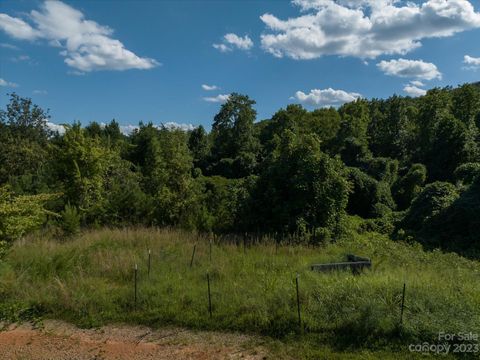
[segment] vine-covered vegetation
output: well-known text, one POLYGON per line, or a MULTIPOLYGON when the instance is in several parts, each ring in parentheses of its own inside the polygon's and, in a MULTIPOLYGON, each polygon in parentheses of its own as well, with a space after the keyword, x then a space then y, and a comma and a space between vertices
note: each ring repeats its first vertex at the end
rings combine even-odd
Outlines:
POLYGON ((169 226, 214 233, 268 233, 279 237, 294 234, 305 242, 320 243, 337 239, 348 226, 348 214, 363 217, 367 228, 404 240, 415 240, 432 247, 440 247, 475 256, 479 253, 480 167, 480 90, 476 84, 466 84, 457 88, 437 88, 418 98, 393 96, 387 99, 358 100, 340 107, 308 111, 299 105, 290 105, 278 111, 269 119, 257 121, 254 101, 245 95, 233 94, 214 117, 211 131, 207 132, 202 126, 186 131, 140 123, 139 128, 127 136, 115 120, 104 126, 94 122, 84 127, 77 123, 67 126, 64 134, 51 132, 47 124, 49 113, 26 99, 11 93, 9 105, 0 114, 0 241, 9 242, 36 228, 46 227, 61 235, 76 233, 80 227, 140 225, 169 226))

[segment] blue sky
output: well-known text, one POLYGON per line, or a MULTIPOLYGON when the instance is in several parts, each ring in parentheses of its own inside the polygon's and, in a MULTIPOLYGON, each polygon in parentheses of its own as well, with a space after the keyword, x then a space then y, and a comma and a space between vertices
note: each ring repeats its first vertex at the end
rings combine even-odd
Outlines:
POLYGON ((8 100, 7 93, 14 91, 51 110, 52 123, 69 123, 77 119, 86 125, 89 121, 107 122, 114 118, 125 126, 151 121, 156 124, 171 122, 209 127, 216 112, 231 92, 246 93, 257 102, 258 120, 270 117, 274 112, 290 103, 301 103, 309 109, 339 104, 360 97, 387 97, 393 94, 419 96, 430 87, 452 85, 479 80, 480 56, 480 8, 477 2, 462 0, 429 0, 412 2, 375 0, 214 1, 52 1, 2 0, 0 5, 0 105, 3 109, 8 100), (205 91, 202 85, 216 88, 205 91))

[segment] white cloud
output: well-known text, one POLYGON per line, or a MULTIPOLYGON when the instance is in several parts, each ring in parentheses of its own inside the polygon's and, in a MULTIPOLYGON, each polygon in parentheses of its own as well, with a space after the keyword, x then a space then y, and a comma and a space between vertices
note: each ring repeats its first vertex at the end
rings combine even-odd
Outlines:
POLYGON ((201 86, 203 90, 208 91, 213 91, 218 89, 218 86, 214 85, 212 85, 202 84, 201 86))
POLYGON ((471 70, 476 70, 480 68, 480 58, 473 57, 465 54, 463 63, 467 65, 464 69, 471 70))
POLYGON ((230 98, 230 94, 220 94, 214 97, 204 97, 203 100, 208 102, 217 103, 225 103, 230 98))
POLYGON ((174 130, 177 129, 185 131, 190 131, 196 128, 197 127, 192 124, 189 124, 172 122, 169 122, 162 124, 165 128, 174 130))
POLYGON ((134 131, 139 129, 139 126, 135 125, 120 125, 119 127, 122 134, 127 135, 129 135, 133 133, 134 131))
POLYGON ((303 13, 297 17, 282 20, 271 14, 264 14, 260 18, 265 24, 269 32, 261 36, 262 48, 277 57, 287 56, 296 59, 312 59, 327 55, 352 56, 362 58, 375 58, 381 55, 405 54, 421 46, 421 39, 452 36, 456 33, 480 27, 480 15, 468 0, 428 0, 420 4, 409 1, 383 0, 293 0, 292 3, 299 6, 303 13))
MULTIPOLYGON (((156 125, 152 125, 157 129, 164 128, 171 130, 175 130, 190 131, 196 128, 193 124, 189 124, 172 122, 167 122, 165 123, 156 125)), ((120 131, 125 135, 131 135, 134 131, 139 129, 139 125, 133 125, 129 124, 127 125, 120 125, 120 131)))
POLYGON ((30 25, 21 19, 12 17, 6 14, 0 13, 0 29, 1 29, 12 37, 17 39, 28 40, 34 40, 40 37, 41 35, 38 30, 35 29, 30 25))
POLYGON ((33 90, 33 94, 38 95, 46 95, 49 93, 45 90, 33 90))
POLYGON ((232 49, 226 45, 222 43, 218 44, 216 44, 216 43, 212 45, 213 47, 221 52, 228 52, 232 51, 232 49))
POLYGON ((16 83, 7 81, 1 78, 0 79, 0 86, 7 87, 18 87, 18 83, 17 85, 16 83))
POLYGON ((65 133, 65 128, 63 125, 59 125, 51 122, 47 122, 46 124, 49 129, 54 132, 58 132, 61 135, 65 133))
POLYGON ((410 84, 417 87, 424 87, 425 85, 424 83, 418 80, 412 80, 414 81, 410 81, 410 84))
POLYGON ((244 50, 248 50, 252 48, 253 46, 253 41, 249 38, 248 34, 243 37, 241 37, 233 33, 229 33, 224 36, 224 38, 225 42, 234 46, 239 49, 244 50))
POLYGON ((254 46, 253 42, 248 35, 241 37, 233 33, 229 33, 224 35, 223 39, 223 43, 213 44, 213 47, 217 49, 222 52, 227 52, 231 51, 235 48, 241 50, 249 50, 254 46))
POLYGON ((406 85, 403 90, 410 96, 415 97, 426 95, 427 91, 416 86, 412 84, 408 85, 406 85))
POLYGON ((121 42, 111 37, 113 30, 106 26, 101 25, 91 20, 87 20, 82 12, 60 1, 46 0, 42 5, 40 11, 32 10, 29 18, 34 22, 35 28, 19 18, 13 18, 5 14, 0 14, 0 28, 12 37, 30 40, 43 39, 47 40, 50 46, 59 47, 64 49, 60 54, 65 57, 65 63, 71 67, 82 72, 88 72, 98 70, 150 69, 160 64, 155 59, 139 57, 131 51, 125 48, 121 42))
POLYGON ((343 90, 337 90, 330 88, 326 89, 313 89, 307 94, 301 91, 297 91, 293 98, 296 99, 302 103, 309 105, 325 107, 342 105, 342 104, 353 101, 354 101, 362 96, 357 93, 350 93, 343 90))
POLYGON ((388 75, 400 77, 421 79, 426 80, 441 79, 442 75, 437 68, 435 64, 425 62, 421 60, 407 60, 401 58, 401 59, 386 61, 384 60, 377 64, 377 67, 386 74, 388 75))

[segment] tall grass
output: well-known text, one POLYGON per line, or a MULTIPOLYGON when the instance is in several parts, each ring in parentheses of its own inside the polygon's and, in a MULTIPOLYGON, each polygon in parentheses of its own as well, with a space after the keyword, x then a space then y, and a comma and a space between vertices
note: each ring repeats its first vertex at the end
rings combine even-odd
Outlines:
POLYGON ((139 228, 119 230, 106 229, 82 233, 68 242, 59 242, 42 237, 30 238, 15 244, 5 259, 0 264, 0 317, 7 318, 19 310, 54 318, 60 318, 87 327, 112 322, 140 323, 152 326, 179 325, 199 329, 230 330, 263 334, 280 339, 303 332, 338 349, 372 348, 402 348, 407 343, 436 340, 439 331, 454 333, 480 330, 480 263, 467 260, 457 255, 423 251, 420 246, 394 242, 377 233, 353 234, 350 238, 319 248, 309 248, 301 246, 276 246, 271 243, 248 247, 245 252, 242 245, 219 243, 213 245, 212 261, 209 261, 209 241, 190 233, 166 229, 160 230, 139 228), (370 257, 374 263, 372 269, 356 276, 350 272, 314 273, 308 267, 313 263, 341 261, 347 252, 370 257), (298 273, 302 316, 302 330, 298 325, 294 276, 298 273), (138 303, 135 310, 133 274, 134 264, 139 265, 138 303), (208 271, 211 281, 213 317, 209 317, 206 276, 208 271), (406 300, 403 326, 399 326, 401 295, 406 282, 406 300), (147 257, 150 248, 152 256, 151 275, 147 277, 147 257), (195 261, 190 269, 191 254, 196 242, 195 261))

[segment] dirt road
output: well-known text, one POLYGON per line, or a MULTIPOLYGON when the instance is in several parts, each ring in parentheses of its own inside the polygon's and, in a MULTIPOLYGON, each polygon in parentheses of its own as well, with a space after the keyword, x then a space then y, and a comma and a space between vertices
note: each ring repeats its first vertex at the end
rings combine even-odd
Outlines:
POLYGON ((155 330, 145 327, 119 326, 108 326, 97 329, 79 329, 69 324, 59 321, 45 320, 41 328, 34 328, 31 324, 11 325, 0 332, 0 360, 65 360, 106 360, 115 359, 136 360, 153 359, 157 360, 170 359, 180 360, 185 359, 205 360, 210 359, 248 359, 253 360, 270 358, 258 341, 248 336, 237 334, 222 334, 210 332, 196 332, 189 330, 174 328, 155 330))

